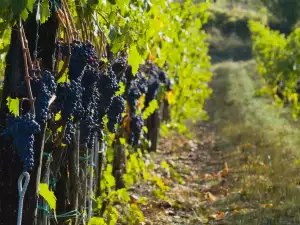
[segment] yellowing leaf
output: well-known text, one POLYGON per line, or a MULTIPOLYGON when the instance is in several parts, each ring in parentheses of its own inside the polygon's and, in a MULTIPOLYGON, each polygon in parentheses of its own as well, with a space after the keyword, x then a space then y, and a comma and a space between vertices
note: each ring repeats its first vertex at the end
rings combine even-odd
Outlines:
POLYGON ((263 207, 265 208, 269 208, 273 207, 273 204, 271 203, 266 203, 268 204, 264 204, 263 207))
POLYGON ((205 196, 205 198, 211 202, 215 202, 217 199, 214 195, 209 192, 207 192, 205 196))
POLYGON ((168 101, 168 102, 170 105, 175 103, 175 94, 173 90, 170 91, 166 93, 166 98, 168 101))
POLYGON ((10 97, 8 97, 7 100, 7 105, 10 113, 11 113, 16 116, 19 116, 19 100, 18 98, 14 99, 10 97))
POLYGON ((215 220, 220 220, 224 219, 224 213, 222 212, 218 212, 217 214, 213 214, 209 215, 209 218, 215 220))
POLYGON ((99 217, 92 217, 89 222, 88 225, 107 225, 107 224, 104 220, 103 218, 99 217))
POLYGON ((130 130, 130 124, 131 120, 129 116, 127 115, 123 120, 123 124, 122 125, 128 133, 130 130))
POLYGON ((210 174, 200 174, 200 178, 205 179, 212 179, 214 176, 210 174))
POLYGON ((40 183, 39 190, 39 194, 46 200, 49 205, 50 208, 54 210, 55 213, 56 210, 56 200, 57 200, 54 194, 54 192, 49 190, 48 185, 49 184, 44 183, 40 183))
POLYGON ((138 100, 137 108, 140 110, 144 108, 144 105, 145 95, 142 95, 138 100))
POLYGON ((239 210, 236 209, 233 211, 234 212, 232 213, 236 215, 240 213, 239 210))
POLYGON ((139 68, 139 65, 143 63, 144 60, 143 59, 140 55, 135 45, 133 45, 130 49, 129 51, 128 62, 132 67, 132 70, 133 74, 136 74, 139 68))

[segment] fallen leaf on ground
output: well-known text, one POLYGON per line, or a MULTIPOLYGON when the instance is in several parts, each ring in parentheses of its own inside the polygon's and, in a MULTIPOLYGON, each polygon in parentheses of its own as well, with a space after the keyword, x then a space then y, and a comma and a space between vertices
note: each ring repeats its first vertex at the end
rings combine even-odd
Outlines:
POLYGON ((271 203, 266 203, 268 204, 264 204, 263 207, 265 208, 269 208, 273 207, 273 204, 271 203))
POLYGON ((215 202, 217 199, 214 195, 209 192, 207 192, 205 196, 205 198, 211 202, 215 202))
POLYGON ((238 213, 239 215, 239 210, 235 209, 233 212, 233 214, 237 215, 238 213))
POLYGON ((213 214, 209 215, 209 218, 215 220, 223 220, 224 218, 224 213, 222 212, 218 212, 217 214, 213 214))
POLYGON ((212 179, 213 177, 213 175, 209 174, 200 174, 200 178, 205 179, 212 179))

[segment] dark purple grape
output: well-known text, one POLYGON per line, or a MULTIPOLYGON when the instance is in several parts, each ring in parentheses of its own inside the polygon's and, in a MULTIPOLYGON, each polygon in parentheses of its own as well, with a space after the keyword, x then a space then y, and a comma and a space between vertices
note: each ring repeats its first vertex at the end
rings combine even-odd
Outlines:
POLYGON ((108 112, 108 130, 111 132, 115 133, 116 131, 116 125, 121 123, 122 118, 122 114, 125 110, 125 102, 122 96, 117 96, 113 99, 112 104, 108 112))
POLYGON ((141 137, 144 122, 142 117, 141 114, 136 116, 135 116, 131 118, 130 127, 130 133, 128 139, 128 143, 133 146, 137 146, 141 137))
POLYGON ((11 136, 13 139, 13 141, 18 153, 23 164, 23 170, 26 171, 31 170, 34 166, 34 134, 41 133, 40 126, 34 119, 34 115, 30 113, 26 113, 25 115, 18 117, 10 117, 8 120, 8 125, 6 130, 4 130, 3 135, 11 136))

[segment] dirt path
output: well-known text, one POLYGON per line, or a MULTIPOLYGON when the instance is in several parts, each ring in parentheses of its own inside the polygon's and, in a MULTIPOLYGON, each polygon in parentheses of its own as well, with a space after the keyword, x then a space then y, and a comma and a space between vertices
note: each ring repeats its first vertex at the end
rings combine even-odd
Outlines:
POLYGON ((272 106, 270 99, 256 97, 255 92, 258 84, 253 62, 228 62, 217 65, 214 69, 215 76, 212 85, 215 93, 207 104, 206 108, 210 116, 210 120, 189 126, 193 138, 189 139, 183 135, 173 134, 160 140, 159 152, 152 159, 157 166, 153 169, 164 185, 169 188, 162 192, 157 191, 157 186, 150 183, 138 184, 134 191, 148 198, 148 202, 142 209, 146 219, 146 224, 161 225, 196 225, 200 224, 255 225, 300 224, 300 185, 300 158, 297 150, 300 145, 300 131, 286 117, 286 112, 278 110, 272 106))
MULTIPOLYGON (((143 209, 144 214, 146 218, 146 224, 160 225, 161 224, 171 225, 176 224, 188 225, 205 224, 224 224, 225 214, 237 212, 233 210, 225 212, 219 211, 215 204, 218 200, 226 198, 231 192, 231 180, 230 169, 227 162, 228 156, 225 152, 220 150, 216 144, 219 142, 216 126, 213 120, 216 109, 214 103, 215 100, 213 96, 206 106, 207 110, 210 115, 211 120, 206 122, 200 122, 190 127, 193 138, 189 139, 183 135, 174 134, 161 139, 158 151, 154 158, 154 163, 161 166, 156 167, 158 174, 162 175, 164 184, 170 188, 165 194, 165 198, 158 198, 152 195, 153 191, 155 187, 143 184, 139 185, 134 190, 139 189, 139 194, 148 197, 150 201, 143 209), (163 165, 166 161, 168 169, 163 165)), ((218 80, 213 81, 213 88, 219 88, 218 80)))
MULTIPOLYGON (((197 140, 190 140, 183 136, 178 135, 163 139, 156 157, 156 164, 161 165, 162 158, 172 169, 169 174, 165 172, 161 173, 165 176, 163 179, 164 184, 170 188, 166 193, 166 200, 162 200, 158 198, 151 199, 150 204, 143 210, 149 224, 170 224, 201 224, 209 221, 209 217, 213 220, 223 219, 223 215, 218 212, 212 205, 220 196, 226 195, 231 191, 227 183, 227 174, 228 172, 224 166, 225 161, 221 152, 214 150, 214 144, 215 140, 213 126, 210 124, 198 124, 199 127, 196 130, 197 140), (173 170, 179 174, 174 174, 173 170)), ((149 197, 150 195, 144 194, 149 197)))

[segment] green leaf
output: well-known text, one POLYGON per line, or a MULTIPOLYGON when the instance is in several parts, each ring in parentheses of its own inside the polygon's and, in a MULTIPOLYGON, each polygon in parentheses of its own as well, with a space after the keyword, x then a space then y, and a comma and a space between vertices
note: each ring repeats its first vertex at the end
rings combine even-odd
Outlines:
POLYGON ((11 1, 9 0, 1 0, 0 3, 0 9, 4 9, 9 7, 11 1))
POLYGON ((130 48, 129 52, 128 63, 132 66, 132 70, 133 74, 136 74, 139 68, 139 65, 143 63, 144 61, 142 57, 140 55, 137 49, 136 45, 134 45, 130 48))
POLYGON ((107 224, 103 218, 99 217, 92 217, 89 222, 88 225, 107 225, 107 224))
POLYGON ((63 126, 60 126, 57 130, 58 132, 62 132, 63 126))
POLYGON ((119 83, 120 88, 118 92, 116 92, 116 96, 121 95, 125 92, 125 88, 126 88, 124 83, 122 82, 119 83))
POLYGON ((119 140, 121 145, 126 145, 126 139, 124 138, 119 138, 119 140))
POLYGON ((46 200, 49 205, 49 206, 52 210, 56 211, 56 200, 57 200, 54 194, 54 192, 49 190, 48 185, 49 184, 44 183, 40 183, 39 190, 39 194, 46 200))
POLYGON ((55 121, 59 121, 61 118, 61 111, 59 111, 55 116, 55 121))
POLYGON ((10 113, 11 113, 16 116, 19 116, 19 100, 18 98, 14 99, 10 97, 9 97, 5 100, 7 100, 7 105, 10 113))
POLYGON ((20 15, 23 10, 24 10, 27 4, 26 5, 27 1, 25 0, 11 0, 11 8, 14 16, 16 17, 20 15))
POLYGON ((28 16, 28 11, 31 12, 32 12, 34 3, 35 3, 35 0, 11 0, 11 9, 14 16, 15 17, 21 15, 22 19, 26 20, 28 16))
POLYGON ((159 108, 158 101, 156 100, 152 100, 149 104, 149 105, 145 110, 143 114, 143 119, 146 119, 152 114, 159 108))
POLYGON ((21 17, 24 21, 27 20, 29 14, 26 8, 21 12, 21 16, 20 14, 21 17))
POLYGON ((50 17, 50 13, 49 4, 48 0, 42 0, 40 7, 41 7, 40 14, 41 12, 41 21, 40 19, 41 24, 45 23, 48 19, 50 17))
POLYGON ((1 107, 2 100, 3 86, 4 85, 0 85, 0 105, 1 107))
POLYGON ((123 189, 119 189, 117 192, 119 196, 122 200, 122 201, 126 202, 126 203, 130 201, 130 198, 128 192, 126 188, 121 188, 123 189))
POLYGON ((148 199, 145 197, 141 197, 138 201, 138 203, 143 205, 147 205, 147 203, 148 199))
MULTIPOLYGON (((57 83, 61 83, 70 82, 69 76, 68 73, 69 69, 67 68, 64 74, 58 79, 57 83)), ((64 63, 62 60, 59 64, 59 71, 60 71, 64 63)))
POLYGON ((130 1, 131 0, 116 0, 116 3, 119 7, 122 12, 123 12, 128 8, 130 1))
POLYGON ((105 182, 106 180, 106 184, 107 188, 111 188, 115 186, 115 179, 112 175, 112 166, 113 165, 109 164, 108 163, 107 168, 104 173, 103 175, 104 177, 105 182))
POLYGON ((162 168, 166 169, 167 171, 170 167, 170 166, 166 161, 162 161, 161 164, 162 168))
POLYGON ((33 11, 33 7, 35 2, 35 0, 27 0, 26 8, 31 12, 33 11))
POLYGON ((143 126, 143 131, 146 133, 148 133, 148 128, 145 126, 143 126))

